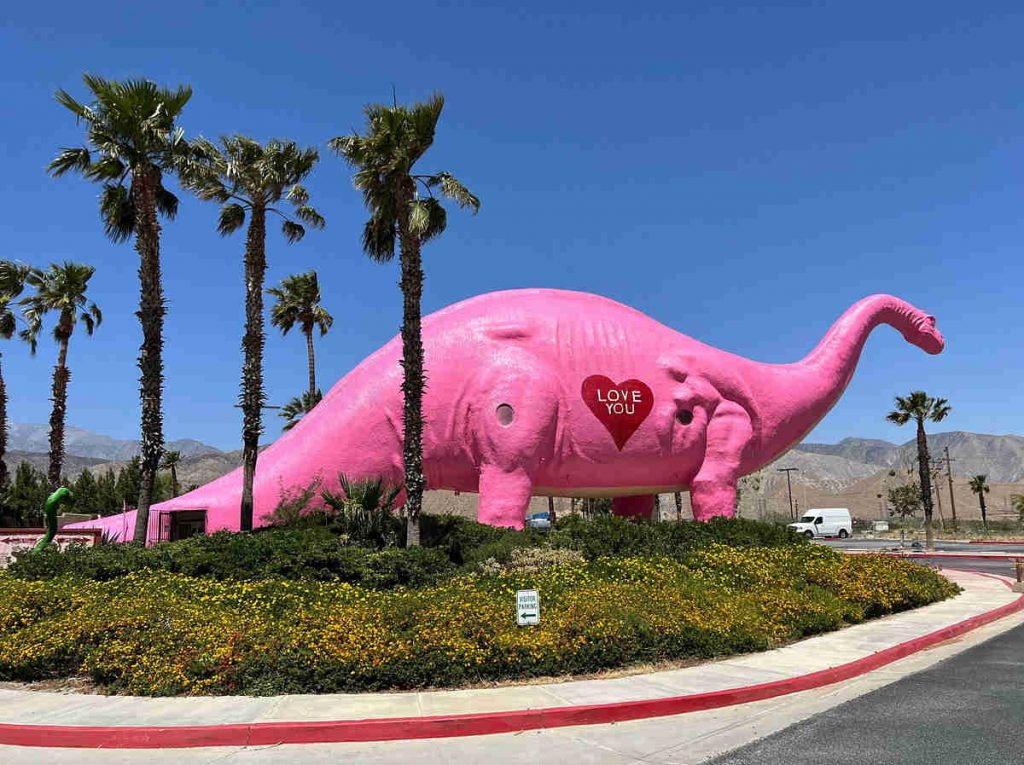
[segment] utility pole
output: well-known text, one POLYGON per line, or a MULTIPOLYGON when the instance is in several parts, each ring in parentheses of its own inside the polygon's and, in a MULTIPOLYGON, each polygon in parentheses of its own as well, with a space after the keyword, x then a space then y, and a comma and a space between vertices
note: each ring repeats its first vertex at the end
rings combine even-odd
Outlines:
POLYGON ((793 499, 792 495, 791 476, 791 472, 798 471, 798 469, 793 467, 786 467, 777 469, 778 472, 784 472, 786 475, 791 519, 795 520, 793 499))
POLYGON ((949 448, 947 445, 944 449, 950 495, 950 499, 952 520, 952 527, 953 531, 957 531, 957 522, 953 482, 951 470, 951 463, 952 461, 949 454, 949 448))
POLYGON ((937 464, 934 459, 929 466, 929 471, 934 485, 935 491, 936 505, 939 517, 940 525, 940 529, 944 531, 945 529, 941 497, 938 478, 941 476, 941 461, 937 464))

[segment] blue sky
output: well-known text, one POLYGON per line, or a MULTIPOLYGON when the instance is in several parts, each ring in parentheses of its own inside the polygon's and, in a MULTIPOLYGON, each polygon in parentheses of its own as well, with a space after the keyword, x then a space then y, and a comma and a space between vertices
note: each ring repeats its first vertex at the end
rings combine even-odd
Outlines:
MULTIPOLYGON (((48 179, 44 168, 59 146, 80 144, 83 132, 51 97, 60 86, 82 97, 81 72, 191 84, 196 92, 181 121, 189 135, 243 132, 258 138, 285 137, 322 148, 322 161, 308 186, 329 227, 289 247, 275 231, 270 238, 268 283, 312 266, 318 270, 335 329, 318 343, 319 375, 326 388, 396 332, 401 315, 396 268, 368 262, 358 247, 364 212, 344 164, 324 149, 326 139, 362 126, 360 107, 370 101, 418 99, 438 89, 448 98, 437 140, 423 167, 451 170, 482 198, 480 215, 452 213, 447 235, 426 249, 425 313, 487 290, 528 286, 571 288, 609 295, 707 343, 768 362, 802 357, 847 305, 871 292, 894 292, 936 315, 949 344, 944 355, 929 358, 886 327, 874 334, 846 396, 811 436, 828 442, 849 435, 905 440, 913 436, 882 421, 893 396, 918 387, 950 399, 955 410, 944 429, 1024 434, 1021 297, 1024 278, 1024 56, 1024 8, 1018 2, 951 3, 528 2, 465 2, 173 4, 156 11, 148 3, 20 3, 8 7, 0 24, 0 151, 4 169, 0 222, 3 256, 39 264, 70 258, 96 265, 92 291, 106 318, 94 337, 73 337, 69 423, 124 438, 137 437, 137 257, 131 246, 105 241, 96 211, 97 188, 77 178, 48 179)), ((236 402, 241 358, 243 236, 217 237, 215 207, 182 194, 180 216, 164 225, 163 260, 169 311, 166 327, 166 434, 237 449, 241 422, 236 402)), ((49 418, 49 374, 57 349, 45 342, 34 360, 19 343, 2 344, 12 421, 44 422, 49 418)), ((303 341, 271 332, 266 350, 269 401, 281 404, 305 384, 303 341)), ((267 438, 279 431, 270 415, 267 438)))

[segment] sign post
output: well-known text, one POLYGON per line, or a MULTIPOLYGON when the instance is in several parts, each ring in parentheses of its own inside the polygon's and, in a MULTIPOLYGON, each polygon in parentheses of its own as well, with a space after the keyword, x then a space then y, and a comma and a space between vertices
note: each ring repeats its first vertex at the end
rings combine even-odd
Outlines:
POLYGON ((538 590, 518 590, 516 594, 516 603, 517 625, 522 626, 538 625, 540 618, 540 604, 538 590))

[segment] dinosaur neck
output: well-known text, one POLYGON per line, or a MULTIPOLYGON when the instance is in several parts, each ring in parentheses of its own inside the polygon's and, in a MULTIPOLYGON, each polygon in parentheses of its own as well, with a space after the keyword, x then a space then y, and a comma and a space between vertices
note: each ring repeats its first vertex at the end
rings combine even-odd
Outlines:
POLYGON ((890 324, 909 340, 915 336, 917 325, 924 315, 906 302, 890 295, 875 295, 857 302, 839 318, 814 350, 799 362, 775 367, 772 386, 776 410, 765 413, 764 432, 766 436, 760 456, 769 459, 776 457, 804 438, 838 401, 851 379, 868 336, 879 324, 890 324))
POLYGON ((920 311, 904 301, 891 295, 874 295, 857 302, 839 318, 814 350, 803 359, 799 364, 830 382, 837 400, 852 377, 864 345, 871 332, 881 324, 889 324, 909 339, 916 332, 916 323, 920 318, 920 311))

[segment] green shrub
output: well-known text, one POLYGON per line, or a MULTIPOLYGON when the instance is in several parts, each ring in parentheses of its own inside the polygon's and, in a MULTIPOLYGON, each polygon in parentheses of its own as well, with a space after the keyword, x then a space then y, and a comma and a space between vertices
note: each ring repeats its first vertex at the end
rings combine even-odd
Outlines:
MULTIPOLYGON (((0 572, 0 679, 32 679, 87 674, 110 691, 144 695, 317 693, 450 686, 525 677, 588 673, 640 662, 709 657, 769 648, 873 615, 897 611, 954 595, 958 588, 927 568, 884 556, 845 556, 818 546, 736 547, 713 545, 691 552, 686 563, 664 557, 617 557, 490 575, 465 575, 420 588, 371 589, 335 581, 286 580, 226 581, 147 570, 102 582, 69 577, 27 582, 0 572), (535 587, 541 592, 541 624, 528 629, 515 626, 514 590, 535 587)), ((368 564, 388 583, 403 578, 409 558, 389 549, 368 564)))
POLYGON ((394 504, 401 488, 386 484, 381 478, 350 482, 344 474, 339 474, 341 492, 322 491, 322 498, 328 509, 328 527, 334 533, 346 537, 355 543, 380 549, 405 545, 406 522, 396 514, 394 504))
POLYGON ((352 546, 322 527, 270 529, 248 534, 221 532, 174 542, 160 543, 148 548, 133 544, 101 544, 94 547, 72 546, 63 552, 52 546, 32 555, 21 555, 9 569, 11 576, 23 579, 48 579, 61 576, 107 581, 140 571, 159 571, 212 579, 252 580, 276 578, 350 582, 385 588, 401 585, 422 586, 450 574, 454 567, 441 550, 401 549, 378 550, 352 546))
POLYGON ((66 575, 105 581, 138 571, 153 570, 220 579, 254 580, 272 577, 363 583, 375 587, 428 584, 454 572, 458 566, 474 572, 485 560, 500 568, 509 565, 517 551, 534 548, 576 551, 589 560, 611 556, 665 556, 684 561, 691 552, 716 544, 768 547, 806 546, 806 540, 781 527, 752 521, 716 519, 708 523, 650 523, 603 515, 589 521, 579 516, 565 516, 550 533, 495 528, 456 516, 423 516, 421 523, 422 550, 395 547, 404 540, 404 522, 392 515, 347 506, 334 515, 307 514, 285 526, 268 528, 252 533, 222 532, 144 547, 132 544, 101 544, 91 548, 73 546, 63 552, 52 546, 35 555, 21 555, 11 567, 12 576, 24 579, 46 579, 66 575))

